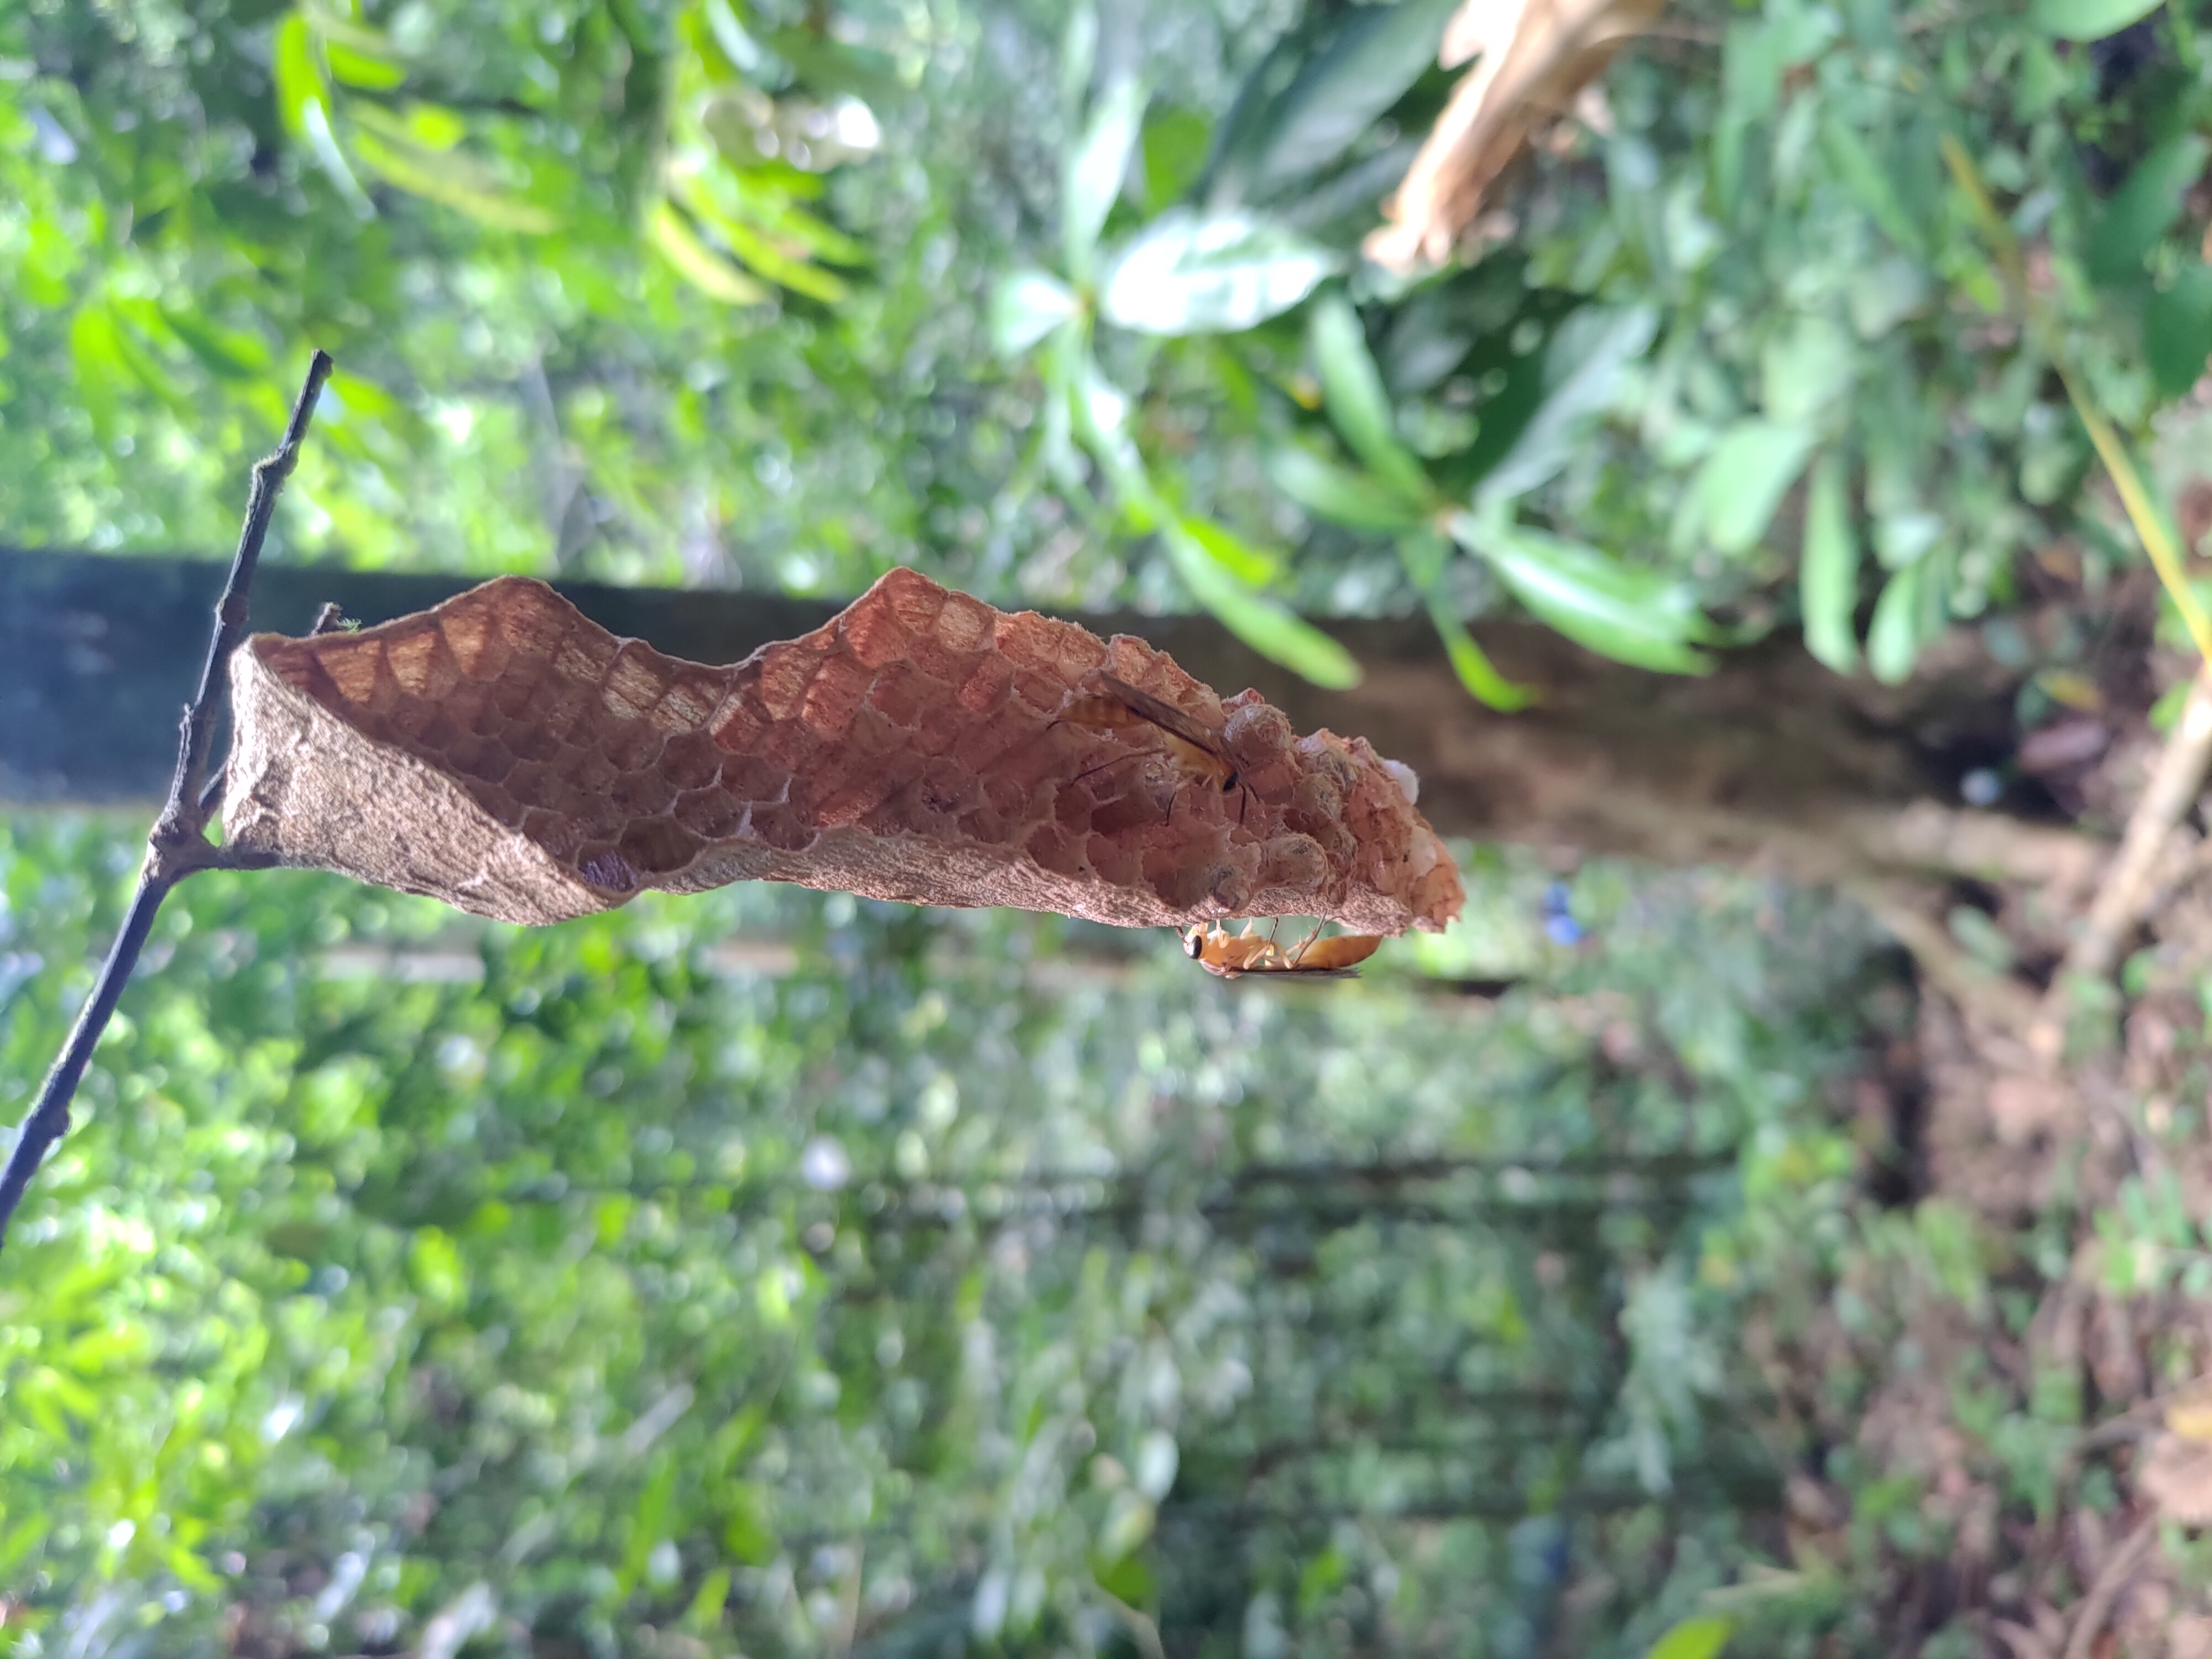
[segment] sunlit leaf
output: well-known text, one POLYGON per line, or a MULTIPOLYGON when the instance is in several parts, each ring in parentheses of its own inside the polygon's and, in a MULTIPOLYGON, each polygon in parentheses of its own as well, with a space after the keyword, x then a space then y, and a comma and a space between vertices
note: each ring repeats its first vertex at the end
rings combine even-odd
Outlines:
POLYGON ((341 84, 373 91, 388 91, 401 86, 408 76, 404 66, 392 58, 368 53, 334 40, 325 40, 324 53, 332 79, 341 84))
POLYGON ((993 293, 991 329, 994 348, 1003 356, 1014 357, 1024 353, 1079 311, 1079 297, 1064 283, 1043 271, 1030 269, 1014 271, 1001 278, 993 293))
POLYGON ((1184 533, 1193 539, 1212 561, 1236 580, 1262 586, 1280 574, 1284 565, 1280 556, 1267 550, 1255 547, 1218 524, 1193 515, 1180 514, 1177 520, 1184 533))
POLYGON ((1358 314, 1347 300, 1334 293, 1316 304, 1310 330, 1310 344, 1322 387, 1326 413, 1352 450, 1382 481, 1413 499, 1425 499, 1431 492, 1419 463, 1397 436, 1394 411, 1365 339, 1358 314))
POLYGON ((434 154, 453 149, 466 135, 466 120, 457 112, 444 106, 412 100, 401 109, 392 109, 364 99, 356 101, 348 112, 352 123, 397 143, 434 154))
POLYGON ((1186 210, 1170 210, 1121 248, 1105 273, 1100 290, 1100 314, 1117 325, 1143 332, 1166 335, 1243 331, 1296 305, 1343 263, 1340 256, 1285 228, 1241 212, 1202 215, 1186 210))
POLYGON ((656 204, 646 221, 648 235, 660 252, 680 274, 708 295, 728 304, 758 304, 770 298, 770 291, 726 258, 708 246, 672 205, 665 201, 656 204))
POLYGON ((1678 1623, 1660 1638, 1648 1651, 1647 1659, 1716 1659, 1726 1647, 1734 1631, 1731 1620, 1717 1617, 1696 1617, 1678 1623))
POLYGON ((550 210, 491 186, 478 168, 458 164, 455 156, 438 156, 362 131, 356 134, 354 150, 362 161, 386 181, 413 194, 457 211, 489 228, 532 235, 548 234, 560 227, 560 218, 550 210))
POLYGON ((1303 444, 1285 441, 1268 449, 1262 462, 1270 482, 1310 513, 1352 528, 1386 532, 1401 531, 1420 521, 1421 506, 1371 475, 1355 471, 1324 459, 1303 444))
POLYGON ((285 129, 295 137, 305 137, 307 131, 306 112, 310 106, 327 100, 327 89, 305 17, 295 12, 284 16, 272 36, 270 66, 276 106, 285 129))
POLYGON ((1070 273, 1079 280, 1088 277, 1092 268, 1097 243, 1107 218, 1123 186, 1139 131, 1146 95, 1136 82, 1119 81, 1101 97, 1083 134, 1065 161, 1061 209, 1064 252, 1070 273))
POLYGON ((1808 492, 1800 569, 1801 603, 1805 643, 1812 656, 1838 673, 1849 673, 1856 668, 1859 658, 1855 622, 1862 552, 1852 528, 1842 463, 1834 454, 1826 454, 1815 465, 1808 492))

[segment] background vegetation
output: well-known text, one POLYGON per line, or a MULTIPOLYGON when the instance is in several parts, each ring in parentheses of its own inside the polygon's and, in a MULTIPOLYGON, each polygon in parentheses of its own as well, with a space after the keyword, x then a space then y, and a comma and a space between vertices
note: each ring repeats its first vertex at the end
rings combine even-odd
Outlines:
MULTIPOLYGON (((2168 999, 2121 1096, 2133 1173, 2042 1181, 2024 1202, 1934 1189, 1910 1134, 1929 1028, 1903 963, 1834 901, 1739 879, 1468 852, 1469 921, 1330 994, 1199 983, 1158 944, 1025 917, 939 915, 769 890, 660 904, 526 935, 306 877, 207 878, 185 890, 10 1247, 0 1292, 0 1637, 25 1652, 400 1652, 1473 1651, 1707 1653, 1732 1623, 1749 1651, 1972 1650, 1991 1562, 2124 1497, 2077 1449, 2082 1425, 2194 1373, 2205 1255, 2179 1151, 2201 1127, 2194 957, 2146 952, 2128 985, 2168 999), (2048 1309, 2081 1283, 2131 1316, 2132 1370, 2046 1363, 2048 1309), (1495 1003, 1454 983, 1518 977, 1495 1003)), ((1897 678, 1954 625, 2018 656, 2009 610, 2091 592, 2134 559, 2076 413, 2086 407, 2154 456, 2180 520, 2212 304, 2202 254, 2209 33, 2185 6, 1679 5, 1527 159, 1468 264, 1420 283, 1386 279, 1356 252, 1452 81, 1431 65, 1447 5, 1117 7, 1091 21, 1024 3, 116 4, 0 7, 0 533, 13 544, 210 553, 229 540, 244 464, 267 446, 309 342, 342 364, 278 532, 283 558, 851 592, 898 561, 1000 601, 1205 606, 1316 678, 1358 672, 1291 613, 1427 611, 1475 695, 1512 702, 1462 624, 1522 609, 1601 652, 1680 672, 1793 626, 1825 663, 1897 678)), ((28 1097, 118 910, 136 826, 20 817, 0 854, 0 1114, 28 1097)), ((2091 696, 2061 639, 2022 698, 2029 726, 2091 696)), ((2048 1549, 2024 1595, 2067 1594, 2048 1549)))

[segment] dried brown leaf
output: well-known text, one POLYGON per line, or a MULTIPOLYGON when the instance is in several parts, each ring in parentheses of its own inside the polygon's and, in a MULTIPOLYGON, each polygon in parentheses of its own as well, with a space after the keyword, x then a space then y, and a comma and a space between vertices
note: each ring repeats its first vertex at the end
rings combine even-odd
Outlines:
POLYGON ((1458 913, 1463 895, 1453 862, 1400 781, 1361 738, 1293 735, 1286 718, 1250 690, 1224 701, 1141 641, 989 606, 897 569, 822 629, 721 668, 689 663, 606 633, 542 582, 502 577, 420 614, 356 632, 302 640, 256 635, 233 660, 236 733, 223 812, 227 841, 287 865, 331 869, 505 921, 542 924, 613 907, 647 888, 693 892, 740 879, 769 879, 912 902, 1038 908, 1122 926, 1182 925, 1226 916, 1322 915, 1364 933, 1440 927, 1458 913), (1054 718, 1101 668, 1217 732, 1239 778, 1232 790, 1186 771, 1151 727, 1106 732, 1054 718))
POLYGON ((1482 210, 1484 195, 1542 121, 1567 113, 1624 42, 1649 29, 1661 10, 1661 0, 1468 0, 1447 26, 1438 60, 1447 69, 1474 61, 1476 66, 1462 79, 1385 211, 1387 223, 1369 236, 1364 251, 1377 263, 1397 271, 1443 264, 1482 210))
POLYGON ((2136 1474, 2136 1488, 2154 1503, 2162 1518, 2186 1527, 2212 1526, 2212 1445, 2177 1433, 2161 1433, 2154 1440, 2136 1474))

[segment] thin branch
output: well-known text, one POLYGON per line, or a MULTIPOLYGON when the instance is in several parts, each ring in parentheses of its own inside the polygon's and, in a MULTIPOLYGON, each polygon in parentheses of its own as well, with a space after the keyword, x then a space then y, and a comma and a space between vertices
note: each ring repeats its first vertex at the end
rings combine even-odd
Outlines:
POLYGON ((221 599, 198 689, 181 719, 178 761, 166 805, 149 835, 147 854, 129 908, 104 965, 35 1101, 17 1128, 0 1181, 0 1244, 35 1170, 69 1128, 74 1095, 137 963, 161 903, 175 884, 198 869, 259 867, 268 862, 209 843, 204 830, 215 802, 207 775, 218 701, 233 654, 246 633, 250 590, 277 497, 293 466, 333 360, 319 349, 313 360, 280 447, 254 467, 242 532, 221 599))
POLYGON ((2062 1054, 2074 987, 2082 981, 2108 977, 2128 937, 2141 921, 2154 895, 2169 841, 2201 788, 2212 758, 2212 662, 2205 664, 2194 679, 2179 719, 2166 741, 2093 903, 2042 1000, 2028 1037, 2036 1057, 2048 1065, 2062 1054))

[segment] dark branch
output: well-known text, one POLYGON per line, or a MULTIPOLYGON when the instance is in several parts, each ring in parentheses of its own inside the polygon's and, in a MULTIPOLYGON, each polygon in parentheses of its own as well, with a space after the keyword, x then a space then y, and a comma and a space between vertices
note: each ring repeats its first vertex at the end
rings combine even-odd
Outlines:
POLYGON ((293 466, 333 360, 319 349, 314 356, 279 449, 255 465, 241 536, 220 602, 197 695, 182 714, 177 765, 166 805, 149 835, 148 852, 127 913, 99 975, 35 1101, 19 1126, 0 1178, 0 1244, 34 1172, 70 1127, 71 1103, 87 1066, 133 971, 163 899, 180 879, 199 869, 258 867, 258 864, 209 842, 204 830, 217 799, 209 777, 210 754, 219 702, 232 655, 245 635, 252 584, 278 495, 293 466))

